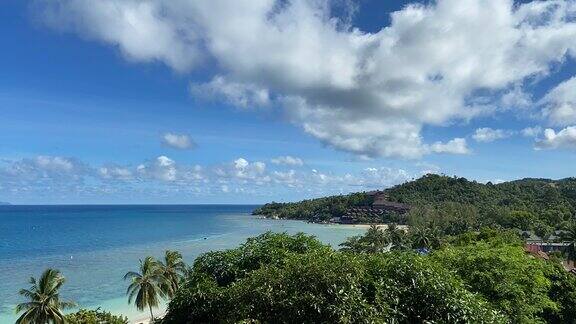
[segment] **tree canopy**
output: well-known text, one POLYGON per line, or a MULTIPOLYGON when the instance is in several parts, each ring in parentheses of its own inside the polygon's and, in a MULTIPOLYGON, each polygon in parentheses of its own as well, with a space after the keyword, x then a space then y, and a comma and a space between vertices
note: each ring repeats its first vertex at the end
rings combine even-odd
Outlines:
POLYGON ((358 322, 391 323, 439 322, 462 323, 525 323, 532 322, 569 323, 576 311, 576 276, 570 275, 554 263, 532 258, 523 252, 517 237, 508 232, 488 229, 451 238, 428 255, 420 255, 409 249, 386 251, 380 248, 382 242, 389 242, 384 231, 373 229, 363 237, 358 238, 367 249, 357 253, 345 245, 345 251, 336 251, 322 244, 312 237, 302 234, 292 235, 267 233, 251 239, 236 249, 206 253, 198 258, 187 278, 169 304, 167 313, 161 323, 252 322, 275 323, 312 322, 349 323, 358 322))
MULTIPOLYGON (((453 235, 472 230, 476 230, 483 226, 496 226, 538 231, 541 235, 549 235, 553 229, 564 229, 573 218, 576 208, 576 178, 570 178, 559 180, 537 179, 525 179, 495 184, 489 182, 485 184, 463 178, 429 174, 418 179, 384 190, 390 201, 408 204, 412 207, 410 212, 404 216, 391 213, 385 213, 377 217, 365 218, 360 217, 359 221, 368 223, 379 222, 405 223, 411 225, 420 224, 441 229, 444 233, 453 235)), ((255 210, 253 214, 290 219, 324 220, 343 215, 351 207, 372 205, 373 197, 364 192, 306 200, 292 203, 274 203, 266 204, 255 210)))

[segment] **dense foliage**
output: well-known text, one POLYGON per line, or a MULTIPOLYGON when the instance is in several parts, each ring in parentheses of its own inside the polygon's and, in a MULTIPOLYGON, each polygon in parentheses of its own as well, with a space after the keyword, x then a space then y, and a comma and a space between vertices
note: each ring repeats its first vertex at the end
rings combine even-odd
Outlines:
MULTIPOLYGON (((240 322, 285 323, 302 322, 313 323, 419 323, 423 322, 456 323, 572 323, 576 309, 576 276, 569 274, 556 264, 532 258, 524 253, 518 236, 513 232, 485 229, 443 239, 443 243, 430 254, 420 256, 408 247, 385 253, 383 246, 390 246, 394 236, 403 231, 396 228, 382 230, 374 227, 363 236, 351 240, 360 243, 359 250, 354 250, 354 244, 344 244, 343 251, 335 251, 309 236, 267 233, 251 239, 236 249, 207 253, 198 258, 188 276, 170 303, 162 323, 236 323, 240 322)), ((408 246, 412 244, 410 233, 406 231, 403 238, 408 246)))
MULTIPOLYGON (((523 243, 517 231, 489 228, 448 236, 433 232, 424 227, 401 228, 393 225, 385 228, 373 226, 363 235, 349 238, 338 251, 305 234, 266 233, 248 240, 237 248, 206 253, 198 257, 191 268, 186 268, 177 252, 167 251, 163 263, 148 256, 141 264, 140 273, 127 273, 132 280, 129 290, 131 297, 141 297, 136 306, 140 309, 153 306, 153 301, 163 297, 170 299, 166 316, 153 320, 155 324, 182 323, 576 323, 576 276, 569 273, 553 258, 548 261, 534 258, 523 251, 523 243)), ((99 310, 83 310, 64 316, 60 310, 71 304, 60 301, 57 292, 64 281, 58 270, 48 269, 38 281, 32 280, 32 288, 21 292, 32 301, 18 305, 18 309, 25 312, 18 323, 45 322, 87 324, 127 324, 127 318, 99 310)))
MULTIPOLYGON (((411 225, 419 224, 428 227, 433 226, 442 230, 443 233, 452 235, 478 229, 483 226, 497 226, 535 231, 541 236, 547 237, 556 229, 564 229, 571 220, 576 210, 576 179, 570 178, 556 181, 544 179, 526 179, 496 184, 489 183, 484 184, 462 178, 450 177, 430 174, 419 179, 384 190, 391 201, 404 203, 413 207, 409 214, 402 216, 387 215, 387 219, 369 219, 364 221, 407 223, 411 225)), ((326 220, 333 216, 340 216, 351 207, 371 204, 370 197, 365 193, 354 194, 315 199, 294 203, 275 203, 267 204, 256 210, 255 214, 272 217, 313 220, 326 220)))
POLYGON ((76 306, 73 302, 61 300, 59 291, 66 280, 59 270, 49 268, 44 271, 38 279, 31 277, 29 281, 30 289, 21 289, 19 293, 28 300, 16 306, 16 313, 22 313, 16 321, 17 324, 46 323, 53 323, 57 324, 65 322, 64 316, 62 310, 76 306))
POLYGON ((128 324, 128 318, 123 316, 115 315, 105 311, 99 310, 101 309, 91 310, 82 309, 77 312, 69 314, 65 316, 65 322, 68 324, 104 324, 102 323, 111 324, 128 324))
POLYGON ((160 261, 148 255, 144 260, 140 260, 139 272, 131 271, 127 272, 124 277, 125 280, 130 280, 130 284, 127 289, 128 303, 134 303, 138 310, 142 311, 146 308, 149 309, 151 318, 154 319, 153 308, 158 307, 161 298, 166 299, 172 298, 177 291, 187 269, 180 252, 167 250, 163 261, 160 261))
POLYGON ((310 220, 326 221, 332 217, 342 216, 349 207, 370 205, 373 201, 373 198, 365 193, 352 193, 354 194, 333 196, 307 200, 294 203, 278 203, 274 202, 266 204, 254 211, 253 214, 276 218, 310 220))

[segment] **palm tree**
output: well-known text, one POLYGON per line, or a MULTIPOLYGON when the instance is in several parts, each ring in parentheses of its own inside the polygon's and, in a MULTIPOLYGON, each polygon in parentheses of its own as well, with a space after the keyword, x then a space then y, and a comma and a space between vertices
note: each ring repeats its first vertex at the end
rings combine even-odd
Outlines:
POLYGON ((76 306, 73 302, 60 301, 59 290, 65 282, 65 278, 61 275, 60 271, 53 269, 47 269, 42 274, 38 281, 32 276, 29 281, 31 285, 30 289, 23 289, 19 291, 20 295, 24 296, 30 301, 16 305, 16 313, 24 312, 16 321, 17 324, 38 324, 52 323, 57 324, 64 323, 64 316, 60 310, 76 306))
POLYGON ((130 279, 131 283, 127 289, 128 301, 131 304, 133 300, 138 310, 142 311, 147 307, 149 308, 151 317, 153 319, 152 307, 157 307, 159 303, 159 299, 165 295, 161 288, 162 285, 165 281, 162 270, 159 266, 157 261, 153 258, 149 256, 144 259, 144 261, 140 260, 140 273, 131 271, 127 273, 124 277, 125 280, 130 279))
POLYGON ((384 231, 382 231, 379 227, 375 225, 371 225, 364 235, 361 235, 348 238, 346 241, 340 244, 341 248, 341 251, 357 253, 378 253, 387 252, 389 245, 389 239, 384 231))
POLYGON ((386 229, 387 237, 388 235, 391 245, 392 243, 391 249, 394 250, 404 250, 409 248, 406 244, 406 232, 402 229, 398 227, 396 223, 390 223, 386 229))
POLYGON ((389 238, 385 232, 376 225, 371 225, 364 235, 360 240, 365 246, 367 253, 379 253, 386 252, 389 244, 389 238))
POLYGON ((160 268, 165 281, 161 287, 163 291, 168 297, 172 298, 177 290, 186 270, 186 266, 183 261, 182 256, 180 252, 167 250, 165 252, 164 263, 158 262, 160 268))
POLYGON ((418 226, 411 228, 410 234, 413 248, 436 248, 441 245, 440 236, 437 229, 434 228, 418 226))

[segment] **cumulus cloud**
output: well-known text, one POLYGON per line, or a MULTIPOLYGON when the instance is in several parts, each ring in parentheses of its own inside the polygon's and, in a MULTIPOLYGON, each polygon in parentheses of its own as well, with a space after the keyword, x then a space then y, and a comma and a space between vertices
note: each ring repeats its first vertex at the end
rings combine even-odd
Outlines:
POLYGON ((165 156, 160 156, 156 158, 156 159, 143 164, 138 165, 136 169, 140 177, 146 178, 165 181, 176 181, 178 174, 178 170, 177 170, 175 161, 165 156))
POLYGON ((430 152, 438 153, 459 154, 468 154, 472 152, 468 149, 466 139, 462 138, 456 138, 446 143, 438 142, 432 144, 429 148, 430 152))
POLYGON ((524 91, 519 85, 515 86, 501 97, 500 104, 503 109, 508 109, 521 108, 523 109, 531 107, 533 104, 532 96, 524 91))
MULTIPOLYGON (((36 0, 38 16, 50 26, 115 45, 128 59, 141 62, 160 61, 178 71, 190 71, 203 59, 216 63, 213 79, 204 84, 193 81, 192 90, 216 94, 241 107, 273 104, 283 109, 290 120, 309 134, 332 147, 366 156, 417 158, 425 154, 463 152, 462 141, 451 142, 454 149, 427 143, 421 136, 422 126, 441 127, 456 121, 494 113, 499 105, 522 106, 528 102, 521 86, 527 81, 551 74, 551 66, 576 55, 575 3, 567 0, 536 1, 517 3, 511 0, 440 0, 427 4, 411 4, 391 14, 391 23, 375 32, 365 32, 351 25, 350 11, 343 17, 335 16, 331 1, 217 0, 208 1, 176 0, 66 0, 57 1, 36 0)), ((572 118, 571 97, 561 88, 548 96, 550 119, 558 121, 567 116, 572 118)))
POLYGON ((372 168, 367 168, 363 171, 359 180, 356 184, 368 188, 383 188, 392 186, 401 183, 405 182, 409 180, 415 176, 408 174, 410 173, 403 169, 396 169, 388 167, 370 167, 372 168))
POLYGON ((99 197, 126 197, 137 194, 146 197, 171 197, 175 195, 216 195, 223 192, 261 196, 269 196, 279 193, 299 194, 303 197, 345 193, 366 190, 381 189, 404 182, 425 173, 431 166, 422 165, 419 170, 412 171, 376 165, 372 167, 343 173, 302 167, 287 170, 285 165, 277 165, 267 166, 264 162, 238 158, 226 163, 202 166, 178 162, 166 156, 160 156, 136 165, 107 164, 100 166, 87 164, 76 159, 50 156, 39 156, 15 160, 0 160, 0 194, 7 194, 52 195, 56 194, 60 197, 94 196, 99 197))
POLYGON ((303 160, 297 157, 287 156, 280 156, 275 158, 271 159, 271 163, 281 165, 298 166, 302 166, 304 164, 303 160))
POLYGON ((531 137, 533 138, 538 136, 543 132, 542 127, 538 126, 534 126, 532 127, 527 127, 521 130, 521 134, 525 137, 531 137))
POLYGON ((184 134, 169 133, 165 133, 162 137, 162 143, 167 146, 178 149, 183 149, 181 150, 193 148, 195 144, 189 136, 184 134))
POLYGON ((555 149, 559 148, 572 149, 576 149, 576 126, 569 126, 557 132, 552 129, 547 129, 544 131, 543 138, 537 140, 535 148, 538 149, 555 149))
POLYGON ((187 28, 186 32, 181 32, 180 27, 183 22, 162 14, 162 4, 154 1, 108 1, 64 1, 35 1, 35 8, 43 21, 52 27, 61 30, 77 32, 86 37, 108 43, 118 48, 128 60, 146 62, 163 62, 179 72, 187 71, 201 61, 201 52, 197 50, 200 36, 193 28, 187 28))
POLYGON ((301 181, 304 179, 299 178, 295 170, 290 170, 285 172, 279 171, 273 171, 272 176, 272 178, 274 182, 284 184, 288 186, 293 187, 304 183, 301 181))
POLYGON ((224 97, 228 102, 237 107, 244 108, 262 107, 268 105, 270 101, 268 89, 259 87, 253 84, 249 84, 237 82, 232 82, 226 79, 222 76, 217 76, 207 83, 192 83, 190 87, 191 92, 196 96, 201 98, 210 99, 224 97))
POLYGON ((102 167, 98 168, 97 172, 99 176, 103 179, 112 180, 128 180, 133 179, 133 171, 126 167, 112 166, 102 167))
POLYGON ((482 128, 478 128, 472 136, 472 138, 478 142, 482 142, 487 143, 495 141, 501 139, 507 138, 515 134, 513 131, 500 129, 494 129, 487 127, 482 128))
POLYGON ((545 105, 544 114, 552 124, 562 126, 572 125, 576 123, 576 77, 572 77, 556 86, 549 92, 545 96, 542 100, 542 104, 545 105))
POLYGON ((250 162, 243 158, 239 158, 230 163, 216 167, 214 171, 216 175, 225 180, 239 180, 245 182, 253 182, 257 184, 261 184, 269 182, 270 178, 266 171, 266 164, 260 161, 250 162))
POLYGON ((51 180, 62 181, 79 180, 86 175, 92 173, 91 168, 77 159, 57 156, 46 156, 43 155, 32 158, 27 158, 16 161, 14 161, 0 171, 5 179, 44 180, 51 180))

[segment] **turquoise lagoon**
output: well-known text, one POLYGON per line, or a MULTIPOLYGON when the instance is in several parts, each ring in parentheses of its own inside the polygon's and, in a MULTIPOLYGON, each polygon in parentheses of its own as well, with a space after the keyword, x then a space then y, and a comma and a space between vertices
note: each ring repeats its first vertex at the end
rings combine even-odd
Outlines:
POLYGON ((268 231, 293 233, 302 232, 314 235, 323 242, 336 246, 347 237, 361 233, 364 229, 344 226, 312 224, 300 221, 260 219, 249 214, 256 206, 242 205, 147 205, 143 206, 0 206, 0 323, 13 323, 16 318, 13 306, 22 301, 17 290, 28 286, 29 276, 39 276, 44 269, 50 267, 60 269, 67 280, 61 294, 64 299, 72 299, 84 308, 101 308, 116 313, 121 313, 133 319, 146 316, 127 303, 125 292, 127 285, 122 276, 129 270, 137 270, 139 259, 149 255, 160 257, 166 249, 181 251, 187 263, 191 263, 195 257, 204 252, 235 247, 247 238, 268 231))

